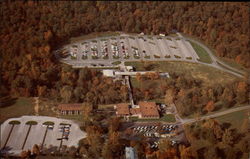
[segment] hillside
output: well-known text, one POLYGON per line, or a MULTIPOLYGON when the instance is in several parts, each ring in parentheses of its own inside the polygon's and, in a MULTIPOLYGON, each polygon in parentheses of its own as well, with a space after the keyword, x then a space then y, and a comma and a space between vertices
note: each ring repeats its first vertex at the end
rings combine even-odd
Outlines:
POLYGON ((52 50, 66 42, 72 37, 88 34, 94 32, 117 31, 152 34, 164 33, 169 34, 174 30, 196 37, 204 41, 210 46, 216 49, 216 54, 221 57, 229 58, 246 67, 250 68, 249 41, 249 11, 249 3, 245 2, 234 3, 222 2, 128 2, 89 2, 85 1, 71 2, 55 1, 51 2, 43 1, 39 2, 27 1, 29 2, 19 1, 12 2, 8 1, 2 1, 0 6, 2 11, 1 17, 0 32, 1 41, 0 45, 2 70, 1 79, 2 86, 1 90, 8 90, 14 94, 19 91, 19 95, 37 95, 39 91, 42 87, 46 86, 47 91, 52 91, 53 84, 62 80, 62 74, 61 67, 53 57, 52 50), (48 84, 49 77, 54 71, 58 73, 58 76, 53 77, 52 84, 48 84))

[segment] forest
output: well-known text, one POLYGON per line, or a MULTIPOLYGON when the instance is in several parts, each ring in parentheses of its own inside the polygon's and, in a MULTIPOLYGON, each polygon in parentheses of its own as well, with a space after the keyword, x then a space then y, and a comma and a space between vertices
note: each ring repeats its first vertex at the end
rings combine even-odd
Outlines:
POLYGON ((211 86, 202 86, 203 81, 192 78, 188 75, 182 74, 170 73, 170 79, 165 79, 158 76, 142 75, 137 74, 136 79, 143 87, 137 87, 133 88, 133 93, 135 101, 145 100, 164 99, 164 104, 169 105, 175 103, 179 113, 181 116, 185 117, 196 114, 203 115, 207 113, 219 110, 223 108, 230 108, 234 106, 247 104, 249 101, 248 97, 248 93, 250 90, 250 85, 244 80, 237 80, 231 83, 223 85, 218 84, 211 86), (153 82, 159 80, 160 86, 158 86, 153 82), (153 83, 147 86, 146 83, 153 83))
POLYGON ((69 85, 62 80, 63 73, 59 67, 63 67, 54 57, 52 53, 53 50, 69 40, 69 38, 88 34, 94 32, 117 31, 151 34, 163 33, 168 34, 175 30, 197 37, 216 50, 218 56, 232 59, 248 68, 250 67, 249 34, 249 2, 134 2, 78 1, 74 2, 70 1, 65 2, 61 1, 1 1, 1 16, 0 33, 1 41, 0 45, 1 57, 1 91, 17 94, 21 96, 37 96, 46 86, 46 94, 53 94, 54 91, 60 92, 59 88, 69 85), (57 90, 55 85, 49 82, 49 77, 54 79, 51 81, 58 82, 57 90))
MULTIPOLYGON (((80 102, 87 102, 93 105, 124 102, 128 100, 127 89, 122 83, 102 76, 100 71, 87 69, 75 69, 59 63, 51 52, 68 42, 70 38, 89 34, 94 32, 121 31, 132 33, 158 34, 163 32, 167 35, 177 31, 198 38, 215 50, 216 55, 222 58, 232 60, 249 69, 250 65, 249 26, 249 2, 179 2, 141 1, 137 2, 127 1, 48 1, 11 1, 5 0, 0 2, 1 15, 0 32, 0 55, 1 73, 0 100, 7 99, 9 95, 18 97, 23 96, 29 97, 38 96, 49 98, 63 103, 80 102)), ((150 151, 142 137, 142 142, 122 140, 118 131, 117 119, 110 119, 109 129, 104 131, 99 122, 87 124, 86 131, 89 135, 87 139, 81 143, 79 148, 72 153, 72 157, 81 154, 86 154, 88 158, 118 158, 123 155, 124 144, 136 147, 140 158, 163 158, 167 156, 174 159, 211 158, 228 158, 237 159, 237 155, 244 158, 249 150, 249 136, 245 130, 241 132, 225 128, 222 124, 211 121, 204 122, 200 127, 192 125, 186 129, 189 138, 194 140, 201 139, 207 140, 212 146, 197 150, 193 145, 182 145, 171 147, 169 141, 164 141, 157 151, 150 151), (108 134, 108 140, 103 140, 102 134, 108 134)), ((229 85, 200 88, 200 81, 187 79, 182 75, 171 74, 172 79, 163 82, 162 90, 158 92, 149 88, 142 90, 134 88, 135 100, 146 100, 165 96, 166 103, 175 102, 178 110, 183 117, 188 116, 195 112, 202 114, 216 110, 222 107, 231 107, 237 104, 243 104, 249 102, 246 95, 249 90, 249 83, 242 81, 237 81, 229 85)), ((150 79, 137 79, 139 80, 151 80, 150 79)), ((97 118, 95 114, 91 118, 97 118)))

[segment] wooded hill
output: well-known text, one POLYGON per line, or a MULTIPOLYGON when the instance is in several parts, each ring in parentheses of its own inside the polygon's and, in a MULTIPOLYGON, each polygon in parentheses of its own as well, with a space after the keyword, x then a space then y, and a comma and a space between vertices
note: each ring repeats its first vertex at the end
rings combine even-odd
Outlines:
POLYGON ((150 34, 156 34, 163 33, 168 34, 175 30, 191 35, 203 40, 215 49, 218 56, 232 59, 248 68, 250 67, 249 32, 249 2, 144 2, 109 2, 101 1, 97 2, 91 1, 78 1, 74 2, 56 1, 40 1, 36 2, 32 1, 0 1, 1 12, 0 34, 1 68, 1 80, 2 90, 8 90, 8 92, 20 93, 23 95, 38 95, 39 89, 44 86, 50 91, 56 88, 54 84, 58 81, 62 83, 63 72, 61 67, 52 55, 52 50, 60 46, 70 38, 81 35, 85 35, 93 32, 116 31, 120 31, 150 34), (19 88, 25 88, 27 91, 20 91, 19 88))

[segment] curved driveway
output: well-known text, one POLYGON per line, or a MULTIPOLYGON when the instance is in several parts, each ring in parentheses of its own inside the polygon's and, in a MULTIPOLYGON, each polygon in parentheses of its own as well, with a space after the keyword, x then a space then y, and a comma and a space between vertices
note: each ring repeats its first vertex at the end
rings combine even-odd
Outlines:
POLYGON ((185 37, 183 36, 179 33, 177 33, 179 36, 185 39, 193 42, 199 45, 204 48, 209 55, 210 55, 212 62, 211 64, 203 63, 204 62, 199 62, 197 63, 203 64, 217 68, 230 73, 235 75, 239 77, 243 77, 244 72, 240 70, 234 68, 228 65, 217 58, 207 46, 200 42, 195 40, 188 37, 185 37), (219 63, 224 66, 224 67, 221 67, 221 66, 217 64, 219 63), (229 68, 228 69, 224 68, 225 67, 229 68), (231 71, 232 70, 234 71, 231 71))

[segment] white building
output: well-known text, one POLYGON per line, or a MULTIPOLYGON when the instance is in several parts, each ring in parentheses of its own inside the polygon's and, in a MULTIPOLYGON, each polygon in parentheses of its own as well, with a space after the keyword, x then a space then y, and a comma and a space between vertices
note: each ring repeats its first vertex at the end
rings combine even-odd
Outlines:
POLYGON ((133 147, 125 147, 125 155, 126 157, 124 158, 129 159, 138 159, 138 157, 136 151, 133 147))
POLYGON ((115 71, 113 70, 104 70, 102 71, 104 76, 111 77, 115 77, 115 71))

